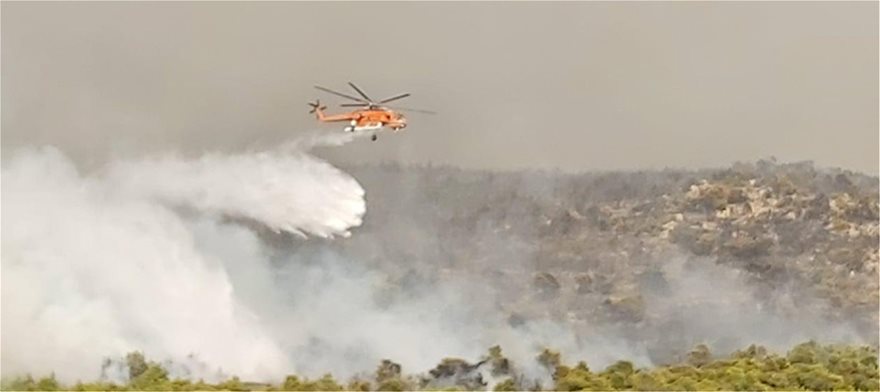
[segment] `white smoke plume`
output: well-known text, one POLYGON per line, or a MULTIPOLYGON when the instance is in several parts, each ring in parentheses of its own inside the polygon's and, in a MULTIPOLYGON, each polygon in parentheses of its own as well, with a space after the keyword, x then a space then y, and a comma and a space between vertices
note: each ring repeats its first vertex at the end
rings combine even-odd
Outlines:
MULTIPOLYGON (((631 359, 639 366, 651 365, 651 338, 663 347, 671 334, 683 342, 676 349, 707 341, 713 348, 732 349, 750 343, 774 343, 779 349, 814 336, 857 342, 847 327, 829 328, 819 315, 777 315, 753 306, 759 302, 745 282, 723 267, 669 270, 669 287, 665 292, 645 290, 647 306, 666 323, 628 332, 607 326, 540 316, 549 303, 529 295, 530 268, 525 259, 529 251, 514 238, 505 239, 489 232, 460 240, 488 244, 488 251, 504 257, 504 265, 481 265, 480 258, 463 260, 454 278, 443 279, 444 267, 414 253, 398 264, 384 260, 391 252, 439 249, 437 224, 411 218, 424 204, 395 205, 390 218, 359 227, 366 213, 364 189, 353 177, 308 153, 312 147, 342 145, 355 139, 351 134, 307 135, 274 150, 235 154, 207 154, 194 160, 168 155, 110 163, 97 174, 81 174, 58 149, 18 150, 2 167, 2 376, 55 374, 63 382, 98 379, 102 360, 142 349, 148 358, 173 361, 173 374, 210 380, 232 373, 246 380, 277 382, 290 373, 314 377, 330 371, 339 379, 374 370, 381 359, 397 361, 408 374, 425 372, 446 356, 475 360, 497 344, 527 378, 548 381, 549 373, 533 360, 543 347, 561 350, 566 360, 585 360, 597 370, 619 359, 631 359), (271 246, 243 221, 303 237, 342 238, 359 229, 342 247, 325 246, 324 238, 292 239, 279 248, 271 246), (510 324, 510 308, 541 310, 518 326, 510 324), (377 231, 392 235, 396 242, 388 248, 373 242, 377 231), (408 270, 429 278, 405 285, 399 280, 408 270), (499 283, 490 272, 495 268, 509 269, 499 283), (739 315, 728 323, 724 314, 739 315)), ((571 308, 603 306, 563 290, 563 297, 580 304, 571 308)))
MULTIPOLYGON (((53 373, 64 382, 98 379, 103 361, 140 349, 149 358, 172 361, 174 374, 215 381, 231 373, 249 380, 279 381, 287 373, 315 376, 331 371, 339 378, 372 371, 383 357, 402 363, 410 373, 425 371, 447 356, 475 358, 497 343, 523 362, 530 362, 545 336, 507 329, 503 314, 492 307, 480 286, 445 284, 418 294, 395 292, 386 273, 325 248, 316 253, 284 251, 278 254, 264 244, 252 229, 225 218, 243 217, 276 231, 319 237, 345 236, 360 223, 365 212, 364 191, 354 178, 307 153, 308 147, 340 145, 354 139, 348 135, 310 136, 269 151, 233 155, 207 154, 195 160, 167 155, 132 161, 112 162, 98 174, 82 175, 61 151, 51 147, 18 151, 3 165, 2 220, 2 368, 4 376, 53 373)), ((545 343, 562 345, 572 338, 562 330, 545 343)))
MULTIPOLYGON (((364 191, 353 178, 300 149, 233 155, 208 154, 194 161, 167 156, 137 161, 112 163, 103 175, 83 176, 58 149, 20 150, 3 166, 2 219, 2 359, 3 375, 54 372, 63 380, 96 378, 101 359, 143 349, 148 356, 181 360, 193 353, 217 369, 259 379, 289 372, 291 363, 264 321, 242 301, 248 297, 233 285, 227 263, 242 263, 236 271, 264 271, 266 256, 255 236, 241 227, 221 224, 220 215, 249 218, 277 231, 324 237, 347 236, 350 228, 360 225, 365 210, 364 191), (200 212, 194 215, 176 211, 181 206, 200 212)), ((334 135, 324 139, 312 136, 308 146, 345 143, 334 135)))

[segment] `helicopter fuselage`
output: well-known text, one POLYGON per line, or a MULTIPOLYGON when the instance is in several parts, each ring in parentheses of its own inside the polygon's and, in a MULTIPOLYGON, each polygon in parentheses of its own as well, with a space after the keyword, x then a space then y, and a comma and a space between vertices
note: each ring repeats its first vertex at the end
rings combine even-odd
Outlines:
POLYGON ((316 110, 316 114, 318 119, 323 122, 340 122, 349 121, 349 126, 345 127, 345 131, 377 130, 386 127, 398 131, 406 127, 406 120, 404 116, 399 113, 386 109, 379 108, 377 109, 371 109, 357 110, 352 112, 333 115, 327 115, 321 110, 316 110))

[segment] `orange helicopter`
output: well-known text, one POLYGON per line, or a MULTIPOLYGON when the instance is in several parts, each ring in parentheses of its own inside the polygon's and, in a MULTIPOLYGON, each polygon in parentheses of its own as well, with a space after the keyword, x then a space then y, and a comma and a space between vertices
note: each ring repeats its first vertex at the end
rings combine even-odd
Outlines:
MULTIPOLYGON (((318 120, 322 122, 341 122, 346 121, 350 124, 343 129, 347 132, 365 131, 378 131, 387 128, 394 132, 398 132, 407 126, 407 121, 404 115, 394 110, 404 110, 432 114, 436 112, 417 109, 401 108, 392 108, 383 104, 410 96, 409 92, 401 94, 375 102, 353 83, 349 82, 349 84, 362 98, 345 94, 320 86, 314 86, 316 89, 358 102, 341 104, 342 107, 360 107, 361 109, 346 113, 331 115, 323 113, 327 106, 322 106, 319 100, 308 105, 313 109, 308 113, 315 113, 318 120)), ((371 139, 376 141, 378 135, 374 132, 371 139)))

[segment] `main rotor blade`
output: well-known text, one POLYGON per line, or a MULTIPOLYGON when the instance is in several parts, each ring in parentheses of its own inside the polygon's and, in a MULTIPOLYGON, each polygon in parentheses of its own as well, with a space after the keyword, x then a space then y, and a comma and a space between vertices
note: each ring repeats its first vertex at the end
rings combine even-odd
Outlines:
POLYGON ((354 89, 365 99, 370 102, 372 102, 372 99, 367 96, 364 92, 351 82, 348 82, 349 85, 354 89))
POLYGON ((393 97, 387 98, 381 101, 379 101, 380 105, 382 103, 385 103, 404 98, 410 96, 410 94, 409 93, 405 93, 393 97))
POLYGON ((319 86, 316 85, 315 88, 329 93, 349 99, 364 103, 369 104, 369 102, 362 99, 341 93, 319 86))
POLYGON ((430 115, 438 114, 437 112, 428 110, 419 109, 403 107, 393 106, 387 106, 387 108, 398 110, 427 114, 432 114, 430 115))
POLYGON ((367 104, 358 104, 351 103, 347 104, 341 104, 338 106, 345 107, 368 107, 371 105, 367 104))

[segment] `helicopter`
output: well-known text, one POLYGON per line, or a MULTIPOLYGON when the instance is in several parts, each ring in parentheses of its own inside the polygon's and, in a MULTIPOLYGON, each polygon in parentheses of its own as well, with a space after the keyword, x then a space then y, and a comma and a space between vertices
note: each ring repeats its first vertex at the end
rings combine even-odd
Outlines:
POLYGON ((342 103, 341 107, 358 107, 359 109, 346 113, 327 115, 324 111, 327 107, 321 105, 320 100, 308 104, 312 109, 308 113, 315 113, 318 120, 322 122, 350 122, 343 130, 347 132, 373 132, 371 139, 377 141, 377 132, 383 129, 389 129, 395 133, 407 127, 407 118, 398 110, 404 110, 430 114, 437 114, 431 111, 416 109, 388 107, 384 104, 410 96, 409 92, 400 94, 378 101, 374 101, 361 89, 351 82, 347 82, 361 97, 357 97, 342 93, 320 86, 314 86, 316 89, 354 101, 356 103, 342 103))

